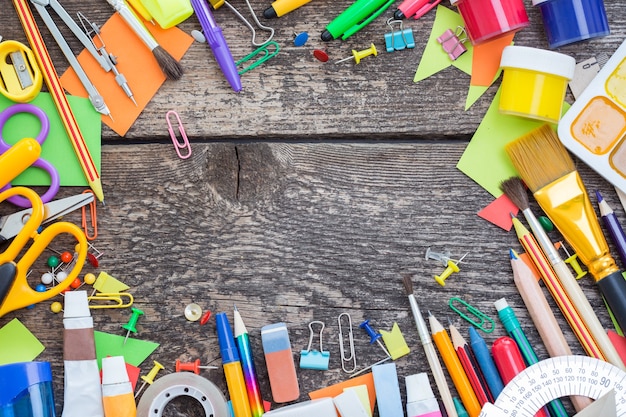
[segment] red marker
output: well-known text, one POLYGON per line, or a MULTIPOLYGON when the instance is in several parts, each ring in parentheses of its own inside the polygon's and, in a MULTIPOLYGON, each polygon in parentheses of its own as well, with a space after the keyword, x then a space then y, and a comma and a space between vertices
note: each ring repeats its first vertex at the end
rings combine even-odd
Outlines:
MULTIPOLYGON (((512 338, 504 336, 497 339, 492 346, 492 355, 497 368, 505 385, 509 383, 516 375, 523 371, 526 367, 520 351, 515 341, 512 338)), ((535 415, 535 417, 550 417, 544 407, 539 410, 535 415)))

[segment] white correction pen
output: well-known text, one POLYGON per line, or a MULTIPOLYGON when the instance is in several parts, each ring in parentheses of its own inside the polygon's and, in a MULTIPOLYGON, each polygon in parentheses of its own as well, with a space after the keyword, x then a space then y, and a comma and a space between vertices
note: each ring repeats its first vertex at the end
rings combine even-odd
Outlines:
POLYGON ((420 373, 418 374, 410 375, 405 377, 405 382, 407 394, 407 401, 406 408, 408 417, 441 417, 442 415, 437 401, 434 395, 426 373, 420 373))

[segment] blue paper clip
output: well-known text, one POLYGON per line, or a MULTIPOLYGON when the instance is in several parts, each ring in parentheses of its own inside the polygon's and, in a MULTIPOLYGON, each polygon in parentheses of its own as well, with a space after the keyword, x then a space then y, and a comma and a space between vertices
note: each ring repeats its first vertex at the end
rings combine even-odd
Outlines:
POLYGON ((495 328, 495 324, 494 320, 489 317, 485 314, 465 301, 458 297, 452 297, 449 301, 449 307, 458 314, 464 319, 476 327, 486 333, 491 333, 495 328), (464 313, 457 307, 454 304, 455 301, 459 303, 464 306, 468 314, 464 313), (486 322, 491 324, 490 328, 484 326, 486 322), (469 314, 473 315, 477 320, 472 319, 469 314))
POLYGON ((402 20, 395 20, 391 18, 387 20, 387 24, 391 29, 391 33, 385 33, 384 35, 387 53, 405 49, 411 49, 415 47, 413 32, 411 28, 403 29, 403 24, 402 20), (393 31, 393 24, 395 23, 399 24, 399 31, 393 31))
POLYGON ((323 351, 322 344, 322 334, 325 327, 324 323, 320 321, 312 321, 309 325, 310 333, 310 337, 307 349, 301 351, 299 367, 303 369, 324 370, 328 370, 330 354, 328 351, 323 351), (319 350, 311 349, 314 336, 313 325, 318 323, 321 327, 319 335, 320 339, 320 346, 319 350))
POLYGON ((177 155, 182 159, 188 159, 191 155, 191 149, 189 141, 177 111, 171 110, 166 113, 166 118, 168 126, 168 130, 176 151, 177 155), (175 132, 171 121, 169 116, 173 116, 176 120, 178 129, 181 139, 179 140, 175 132), (187 154, 182 154, 180 150, 187 150, 187 154))

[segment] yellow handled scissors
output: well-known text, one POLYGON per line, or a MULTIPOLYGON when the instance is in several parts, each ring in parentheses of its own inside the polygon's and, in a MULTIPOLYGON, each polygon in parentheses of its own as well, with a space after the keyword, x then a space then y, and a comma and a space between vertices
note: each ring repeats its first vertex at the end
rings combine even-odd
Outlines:
POLYGON ((7 313, 45 300, 55 296, 68 287, 81 271, 86 258, 88 245, 84 233, 78 226, 68 222, 56 222, 45 228, 40 234, 37 231, 45 217, 45 208, 38 194, 29 188, 21 187, 12 187, 0 193, 0 202, 16 195, 20 195, 28 199, 32 205, 32 212, 23 227, 0 256, 0 318, 7 313), (77 250, 77 261, 65 280, 43 292, 37 292, 29 284, 27 280, 27 274, 29 270, 52 241, 61 234, 70 234, 78 241, 77 250), (32 238, 32 244, 26 248, 32 238), (21 253, 21 258, 17 260, 21 253))

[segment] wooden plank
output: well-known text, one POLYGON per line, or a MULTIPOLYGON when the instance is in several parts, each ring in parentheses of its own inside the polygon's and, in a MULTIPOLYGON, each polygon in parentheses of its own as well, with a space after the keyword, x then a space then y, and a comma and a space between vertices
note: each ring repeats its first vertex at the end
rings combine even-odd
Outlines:
MULTIPOLYGON (((413 29, 416 45, 415 49, 388 54, 384 49, 383 34, 390 30, 384 21, 392 15, 394 6, 362 31, 345 41, 321 42, 320 35, 326 25, 347 6, 350 2, 313 2, 276 20, 262 20, 276 30, 274 38, 280 45, 281 53, 261 67, 243 75, 244 91, 239 94, 233 93, 222 75, 206 45, 194 43, 182 61, 186 74, 180 81, 165 83, 126 136, 138 140, 168 139, 164 116, 169 109, 176 109, 185 123, 188 134, 193 138, 242 139, 320 139, 347 138, 365 140, 385 138, 396 139, 434 139, 456 135, 467 137, 474 132, 494 96, 499 80, 469 111, 463 111, 470 77, 454 68, 449 68, 417 84, 412 81, 430 33, 435 14, 431 12, 421 19, 405 21, 405 26, 413 29), (336 65, 331 62, 351 55, 351 49, 366 49, 373 42, 381 53, 376 57, 368 57, 359 65, 349 62, 336 65), (304 47, 293 47, 294 32, 308 32, 311 38, 304 47), (313 49, 325 49, 332 60, 324 64, 313 58, 313 49)), ((610 55, 623 40, 624 16, 624 0, 605 2, 613 35, 562 47, 558 51, 582 60, 603 53, 610 55)), ((250 31, 225 7, 214 13, 237 60, 253 50, 250 31)), ((517 45, 548 48, 539 11, 526 3, 531 25, 518 33, 515 39, 517 45)), ((71 14, 81 9, 92 20, 102 24, 113 12, 104 0, 66 1, 62 3, 71 14)), ((3 37, 25 40, 13 9, 7 6, 3 26, 3 37)), ((68 66, 42 23, 42 32, 58 69, 61 73, 68 66)), ((179 26, 188 33, 200 26, 193 16, 179 26)), ((253 1, 252 5, 259 15, 268 6, 268 2, 253 1)), ((102 133, 106 141, 120 138, 106 126, 102 133)), ((244 1, 232 3, 249 18, 244 1)), ((67 36, 75 51, 81 50, 76 40, 67 36)), ((266 39, 261 31, 256 40, 266 39)))
MULTIPOLYGON (((492 199, 454 167, 465 145, 449 141, 445 143, 359 144, 193 144, 193 155, 188 161, 178 160, 171 145, 103 146, 103 176, 107 206, 98 206, 99 237, 93 245, 104 253, 98 269, 87 267, 84 272, 105 271, 130 285, 137 307, 145 312, 138 322, 137 338, 160 343, 160 347, 141 367, 145 375, 157 359, 172 373, 176 359, 221 365, 213 321, 202 327, 183 318, 184 307, 192 301, 213 312, 225 311, 232 320, 232 306, 237 305, 248 327, 265 399, 271 399, 258 331, 263 325, 282 321, 287 323, 296 362, 309 340, 308 322, 321 319, 326 325, 323 347, 331 352, 330 371, 298 370, 303 401, 307 392, 348 378, 340 369, 337 316, 344 311, 352 316, 359 368, 381 359, 382 352, 357 325, 368 318, 376 330, 389 330, 397 321, 412 352, 396 361, 404 399, 404 375, 429 371, 401 283, 402 275, 412 274, 416 297, 425 313, 431 310, 443 324, 453 323, 467 336, 468 325, 447 307, 448 299, 457 295, 496 319, 493 301, 504 296, 517 314, 540 358, 547 354, 514 287, 508 259, 508 248, 521 249, 516 237, 477 217, 475 213, 492 199), (441 264, 423 257, 427 248, 438 251, 449 250, 456 258, 468 253, 459 271, 441 288, 432 277, 444 270, 441 264)), ((12 313, 0 319, 0 325, 18 316, 47 347, 39 359, 53 362, 55 398, 60 411, 63 395, 62 316, 50 313, 48 301, 31 309, 12 313)), ((92 311, 96 330, 122 335, 130 314, 127 309, 92 311)), ((584 166, 579 167, 589 190, 600 189, 609 201, 617 201, 612 188, 584 166)), ((596 288, 586 279, 580 282, 605 327, 612 327, 596 288)), ((198 415, 193 401, 180 400, 168 408, 167 415, 198 415)), ((222 370, 201 373, 227 392, 222 370)), ((562 326, 575 353, 583 353, 570 330, 562 326)), ((499 322, 494 333, 484 335, 489 343, 505 333, 499 322)), ((63 195, 82 191, 65 187, 63 195)), ((78 212, 65 219, 78 222, 78 212)), ((46 268, 38 264, 34 277, 46 268)))

